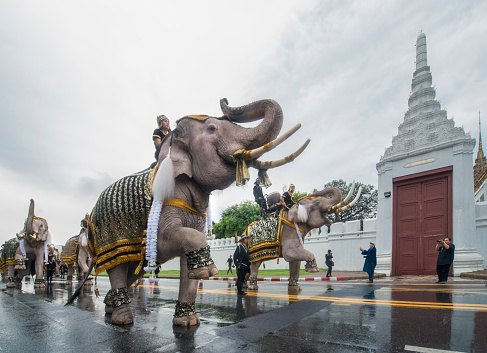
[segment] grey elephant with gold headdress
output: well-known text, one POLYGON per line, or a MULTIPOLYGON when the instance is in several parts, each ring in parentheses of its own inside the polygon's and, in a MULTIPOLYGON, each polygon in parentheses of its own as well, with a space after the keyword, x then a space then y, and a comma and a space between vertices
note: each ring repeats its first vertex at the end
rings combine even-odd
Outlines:
POLYGON ((301 198, 288 210, 285 206, 280 212, 279 217, 272 215, 250 224, 244 232, 249 238, 250 276, 248 290, 258 290, 257 279, 258 271, 262 262, 273 259, 284 258, 289 264, 289 290, 301 290, 298 284, 301 262, 305 260, 305 271, 310 272, 319 272, 314 254, 304 248, 304 237, 313 229, 319 228, 325 225, 332 225, 327 215, 331 213, 337 214, 352 207, 360 197, 361 186, 352 202, 348 203, 354 193, 354 182, 351 189, 343 201, 342 194, 338 188, 333 187, 322 190, 301 198))
MULTIPOLYGON (((81 280, 87 276, 92 262, 91 256, 88 251, 88 227, 89 215, 86 214, 80 225, 81 225, 80 233, 67 240, 62 252, 62 256, 61 265, 67 265, 68 271, 66 282, 67 285, 72 285, 74 271, 77 266, 78 280, 81 280)), ((90 280, 84 283, 86 285, 91 285, 92 281, 90 280)))
POLYGON ((8 275, 7 280, 7 288, 21 287, 22 282, 22 278, 30 273, 31 266, 35 267, 36 279, 34 283, 34 288, 45 288, 43 276, 44 262, 47 262, 48 248, 48 244, 51 243, 51 239, 48 227, 48 223, 45 219, 35 216, 34 211, 35 206, 33 198, 31 200, 27 220, 25 221, 24 228, 18 233, 16 238, 11 239, 5 243, 4 250, 2 253, 2 257, 0 270, 7 268, 8 275), (16 269, 17 275, 13 276, 16 269))
POLYGON ((145 273, 152 271, 158 266, 176 257, 180 257, 180 286, 173 323, 182 326, 196 325, 200 321, 195 309, 198 280, 217 274, 218 270, 213 262, 204 233, 209 197, 212 191, 225 189, 237 180, 237 185, 244 184, 249 178, 248 166, 262 170, 259 174, 265 183, 269 181, 264 170, 290 162, 305 149, 310 140, 294 154, 276 162, 260 162, 258 158, 290 136, 299 126, 275 140, 281 129, 283 118, 281 107, 274 100, 262 100, 237 108, 229 107, 226 99, 222 99, 220 103, 224 115, 220 117, 201 115, 186 116, 178 120, 176 128, 167 135, 162 144, 157 166, 123 178, 107 188, 100 196, 90 216, 89 247, 96 274, 106 269, 110 278, 111 288, 105 298, 106 312, 111 314, 112 324, 128 324, 134 322, 127 288, 145 273), (246 128, 237 123, 260 121, 258 126, 246 128))

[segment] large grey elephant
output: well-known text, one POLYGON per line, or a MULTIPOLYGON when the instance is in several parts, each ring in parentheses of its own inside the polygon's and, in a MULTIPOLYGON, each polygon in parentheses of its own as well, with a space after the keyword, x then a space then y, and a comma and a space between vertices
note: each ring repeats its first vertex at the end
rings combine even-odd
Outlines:
MULTIPOLYGON (((88 273, 91 266, 92 260, 88 250, 88 225, 89 217, 88 213, 81 222, 81 226, 80 233, 68 239, 63 249, 62 256, 61 265, 67 265, 68 269, 68 273, 66 281, 66 285, 72 285, 74 270, 77 265, 78 280, 85 278, 88 273)), ((91 285, 93 281, 87 280, 84 285, 91 285)))
POLYGON ((198 280, 219 273, 210 255, 208 244, 203 232, 205 224, 205 214, 212 191, 225 189, 237 180, 237 184, 243 184, 249 177, 247 168, 251 166, 263 170, 282 165, 292 160, 303 151, 309 141, 292 155, 276 162, 260 162, 258 158, 290 136, 299 126, 274 141, 280 131, 283 120, 282 111, 278 103, 272 100, 262 100, 237 108, 229 107, 226 98, 219 101, 224 115, 220 117, 197 115, 185 116, 177 121, 177 127, 163 139, 157 167, 133 174, 114 183, 101 194, 90 216, 89 247, 96 273, 107 270, 112 288, 105 297, 106 312, 111 314, 111 321, 115 324, 128 324, 134 322, 127 288, 146 272, 176 257, 180 257, 180 284, 173 324, 183 326, 196 325, 201 321, 195 311, 198 280), (258 126, 247 128, 237 124, 262 120, 258 126))
POLYGON ((326 216, 330 213, 339 213, 353 206, 357 201, 361 193, 360 187, 352 203, 347 204, 353 193, 354 185, 346 197, 342 202, 342 192, 337 188, 333 187, 322 190, 302 198, 288 210, 284 208, 278 217, 271 215, 251 225, 246 229, 246 233, 249 237, 249 255, 251 263, 248 290, 258 290, 257 279, 259 267, 264 261, 281 257, 289 263, 289 290, 300 290, 298 283, 301 261, 305 261, 305 271, 310 272, 319 272, 314 254, 303 247, 304 238, 312 229, 319 228, 325 225, 331 225, 331 221, 326 216))
POLYGON ((7 288, 21 287, 22 278, 29 274, 31 266, 35 266, 36 279, 34 283, 34 288, 44 288, 45 286, 43 277, 44 263, 47 259, 47 246, 51 241, 48 224, 45 219, 35 216, 34 212, 35 204, 31 198, 28 216, 23 229, 17 234, 17 238, 10 239, 7 243, 9 243, 9 247, 8 254, 4 255, 6 263, 8 267, 8 281, 7 288), (18 272, 14 278, 14 270, 18 272))

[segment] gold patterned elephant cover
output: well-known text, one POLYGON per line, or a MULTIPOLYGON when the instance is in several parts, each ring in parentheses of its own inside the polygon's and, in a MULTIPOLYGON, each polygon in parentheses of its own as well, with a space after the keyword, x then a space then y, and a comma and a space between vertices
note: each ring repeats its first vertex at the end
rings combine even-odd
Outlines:
POLYGON ((147 222, 152 201, 151 184, 157 167, 147 169, 123 178, 117 181, 106 189, 100 196, 90 216, 90 223, 88 249, 92 257, 96 275, 121 263, 127 262, 138 261, 140 269, 144 260, 147 222))
POLYGON ((250 262, 279 258, 281 241, 282 227, 281 217, 269 216, 249 225, 244 232, 249 238, 249 254, 250 262))
POLYGON ((0 271, 4 271, 7 267, 9 265, 15 265, 15 255, 18 245, 19 245, 16 238, 13 238, 7 241, 6 241, 2 247, 2 255, 0 259, 0 271))
POLYGON ((78 241, 79 235, 76 235, 67 240, 62 252, 62 257, 61 264, 64 265, 64 264, 69 265, 74 264, 76 261, 77 253, 78 241))

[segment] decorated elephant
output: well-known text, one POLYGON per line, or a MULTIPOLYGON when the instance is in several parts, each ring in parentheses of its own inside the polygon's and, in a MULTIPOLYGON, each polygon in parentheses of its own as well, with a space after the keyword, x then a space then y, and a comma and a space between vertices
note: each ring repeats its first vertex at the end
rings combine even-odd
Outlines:
POLYGON ((92 256, 95 273, 107 270, 110 279, 111 287, 105 298, 106 312, 111 314, 112 324, 128 324, 134 322, 127 288, 146 272, 151 272, 159 265, 180 256, 180 284, 173 324, 183 326, 197 325, 200 320, 195 311, 195 301, 197 293, 198 279, 216 275, 218 271, 211 257, 204 230, 210 194, 215 190, 223 190, 236 181, 238 185, 243 185, 249 178, 248 166, 260 169, 259 177, 268 182, 265 170, 290 162, 306 148, 309 140, 295 153, 281 160, 272 162, 260 162, 258 158, 290 136, 299 126, 274 141, 281 129, 283 118, 282 111, 278 103, 272 100, 262 100, 237 108, 229 107, 226 98, 220 101, 224 116, 212 117, 204 115, 190 115, 177 120, 177 127, 164 138, 157 166, 124 178, 109 186, 100 196, 90 216, 88 248, 92 256), (262 120, 256 127, 246 128, 237 124, 262 120))
POLYGON ((2 264, 8 268, 7 288, 21 287, 22 278, 30 273, 31 265, 35 267, 36 279, 34 283, 34 288, 45 288, 43 276, 44 262, 47 262, 48 250, 48 244, 51 243, 51 237, 48 228, 48 224, 46 220, 34 215, 34 200, 31 198, 28 216, 23 229, 18 233, 16 238, 11 239, 5 243, 4 250, 2 254, 2 264), (17 275, 13 276, 16 269, 17 275))
MULTIPOLYGON (((74 270, 77 264, 78 281, 84 279, 88 273, 91 266, 92 260, 88 250, 88 226, 89 216, 87 213, 85 217, 81 222, 81 229, 79 234, 72 237, 67 241, 63 249, 62 256, 61 265, 67 265, 68 269, 68 273, 66 281, 66 285, 72 285, 74 270)), ((89 280, 84 285, 91 285, 93 281, 89 280)))
POLYGON ((347 196, 342 202, 342 192, 337 188, 333 187, 322 190, 301 198, 288 210, 284 207, 278 216, 271 215, 249 225, 244 233, 249 237, 250 276, 247 290, 258 290, 257 279, 259 267, 263 261, 279 258, 284 258, 289 264, 289 290, 300 290, 298 283, 301 261, 306 261, 305 268, 307 272, 319 272, 314 254, 304 248, 304 236, 313 229, 326 225, 330 225, 331 221, 327 218, 327 214, 341 212, 353 206, 357 201, 361 193, 360 187, 352 203, 347 204, 354 190, 354 184, 347 196), (331 194, 331 197, 325 196, 331 194))

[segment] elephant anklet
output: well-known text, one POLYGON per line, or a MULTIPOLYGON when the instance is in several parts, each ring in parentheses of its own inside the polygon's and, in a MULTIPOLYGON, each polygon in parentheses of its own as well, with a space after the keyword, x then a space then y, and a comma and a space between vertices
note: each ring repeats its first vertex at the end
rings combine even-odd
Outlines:
POLYGON ((317 267, 317 263, 315 258, 314 258, 311 260, 306 261, 305 268, 305 269, 309 269, 312 268, 317 267))
POLYGON ((257 285, 258 280, 257 277, 253 278, 254 277, 250 277, 249 280, 249 284, 252 285, 257 285))
POLYGON ((66 279, 66 281, 72 281, 73 277, 72 275, 68 275, 66 279))
POLYGON ((208 266, 214 264, 214 262, 210 255, 210 248, 208 244, 206 247, 185 253, 187 260, 188 269, 191 270, 202 267, 208 266))
POLYGON ((195 302, 189 303, 182 303, 178 301, 177 300, 174 317, 176 318, 181 317, 194 315, 196 313, 195 310, 195 302))
POLYGON ((44 284, 44 280, 42 279, 37 279, 34 281, 34 285, 44 284))
POLYGON ((24 258, 16 258, 15 261, 14 269, 26 269, 25 265, 25 261, 24 258))
POLYGON ((299 277, 290 277, 288 286, 297 286, 298 284, 299 277))
POLYGON ((18 283, 22 281, 17 277, 7 277, 7 282, 10 283, 18 283))
POLYGON ((106 306, 115 308, 120 306, 123 304, 130 304, 131 300, 128 293, 128 289, 127 287, 123 287, 123 288, 112 289, 108 291, 104 300, 104 302, 106 306))

